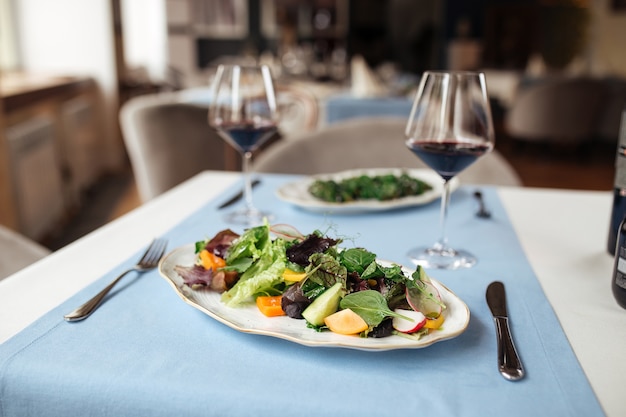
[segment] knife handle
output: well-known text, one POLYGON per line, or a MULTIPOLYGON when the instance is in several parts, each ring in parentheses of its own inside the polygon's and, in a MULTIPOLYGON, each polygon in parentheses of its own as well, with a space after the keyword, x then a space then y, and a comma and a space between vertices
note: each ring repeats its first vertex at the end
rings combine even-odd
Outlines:
POLYGON ((507 379, 513 381, 521 379, 524 375, 524 371, 511 336, 507 317, 495 317, 494 319, 497 337, 498 365, 500 373, 507 379))

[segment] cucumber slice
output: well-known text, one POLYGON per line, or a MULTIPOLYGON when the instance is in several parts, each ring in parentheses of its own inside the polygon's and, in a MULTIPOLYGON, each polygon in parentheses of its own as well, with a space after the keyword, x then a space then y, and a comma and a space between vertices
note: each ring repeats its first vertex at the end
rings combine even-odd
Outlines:
POLYGON ((327 289, 321 294, 303 311, 302 316, 311 324, 317 326, 324 325, 324 319, 338 310, 340 301, 345 294, 345 292, 341 283, 337 281, 334 285, 327 289))

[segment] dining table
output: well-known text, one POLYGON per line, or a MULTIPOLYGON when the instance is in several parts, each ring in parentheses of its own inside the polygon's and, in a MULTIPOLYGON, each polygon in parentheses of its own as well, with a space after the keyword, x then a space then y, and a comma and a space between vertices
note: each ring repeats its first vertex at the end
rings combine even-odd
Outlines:
MULTIPOLYGON (((140 274, 128 273, 90 317, 78 322, 66 322, 63 316, 90 298, 121 272, 135 264, 153 237, 167 238, 169 253, 206 239, 227 228, 242 234, 244 227, 223 222, 224 212, 244 204, 243 200, 224 210, 218 207, 242 188, 242 174, 223 171, 205 171, 0 282, 0 416, 266 416, 279 414, 309 416, 331 415, 528 416, 626 416, 623 388, 626 384, 626 362, 621 358, 626 342, 626 312, 617 304, 610 289, 614 258, 605 250, 613 195, 609 192, 502 186, 461 183, 452 195, 448 215, 447 234, 451 244, 472 251, 479 260, 473 267, 455 270, 427 270, 428 275, 458 297, 467 308, 468 320, 452 337, 431 344, 373 349, 305 343, 276 334, 260 334, 236 328, 187 302, 159 268, 140 274), (496 333, 493 318, 485 298, 486 287, 495 280, 504 283, 512 336, 526 374, 518 381, 506 380, 498 371, 496 333), (478 206, 472 195, 479 189, 492 215, 487 219, 476 216, 478 206)), ((439 201, 435 200, 409 207, 351 212, 336 210, 311 210, 281 199, 276 192, 287 184, 308 180, 300 175, 262 174, 253 196, 258 207, 272 212, 271 224, 287 224, 306 234, 317 230, 340 239, 343 246, 368 248, 379 258, 414 269, 406 253, 414 245, 429 245, 439 237, 439 201)))

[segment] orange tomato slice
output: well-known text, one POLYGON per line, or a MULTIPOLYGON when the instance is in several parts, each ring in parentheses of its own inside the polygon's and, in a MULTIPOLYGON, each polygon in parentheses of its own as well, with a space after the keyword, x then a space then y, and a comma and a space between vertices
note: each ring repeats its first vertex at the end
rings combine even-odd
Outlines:
POLYGON ((224 259, 212 253, 205 249, 198 253, 203 267, 208 270, 211 269, 216 270, 227 265, 224 259))
POLYGON ((256 304, 259 309, 265 316, 270 317, 281 316, 286 314, 282 309, 281 305, 282 295, 276 296, 260 296, 256 298, 256 304))
POLYGON ((368 329, 368 325, 365 320, 352 310, 348 308, 348 309, 341 310, 328 316, 324 320, 324 322, 332 332, 347 335, 351 335, 360 333, 368 329))

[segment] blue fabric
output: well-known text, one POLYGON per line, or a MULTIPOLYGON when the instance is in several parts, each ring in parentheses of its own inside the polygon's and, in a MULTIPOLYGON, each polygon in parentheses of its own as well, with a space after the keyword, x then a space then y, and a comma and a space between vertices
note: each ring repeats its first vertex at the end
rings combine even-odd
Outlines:
POLYGON ((409 117, 412 105, 412 101, 406 98, 395 97, 383 98, 358 98, 347 96, 336 96, 327 99, 325 110, 327 123, 330 124, 348 119, 361 117, 384 116, 396 116, 405 119, 409 117))
MULTIPOLYGON (((455 271, 430 271, 431 275, 460 296, 470 307, 471 319, 467 330, 456 338, 422 349, 379 352, 367 352, 338 348, 313 348, 270 337, 241 333, 216 321, 184 303, 156 270, 138 278, 130 273, 94 315, 81 323, 65 323, 61 317, 138 259, 139 252, 4 344, 0 345, 0 416, 237 416, 414 415, 437 416, 601 416, 602 411, 525 256, 494 189, 483 187, 486 201, 495 216, 490 220, 478 219, 471 189, 462 187, 452 195, 448 228, 451 244, 471 250, 480 260, 474 268, 455 271), (519 382, 508 382, 497 373, 494 325, 485 300, 485 288, 494 279, 505 282, 513 335, 528 375, 519 382)), ((276 223, 290 223, 303 232, 320 229, 350 241, 374 251, 381 258, 409 265, 405 252, 413 245, 431 244, 438 238, 439 202, 416 208, 360 215, 313 214, 278 201, 273 192, 281 184, 296 177, 265 175, 261 186, 254 189, 257 206, 273 211, 276 223)), ((235 189, 185 219, 167 234, 172 248, 206 238, 226 227, 217 208, 235 189)))

